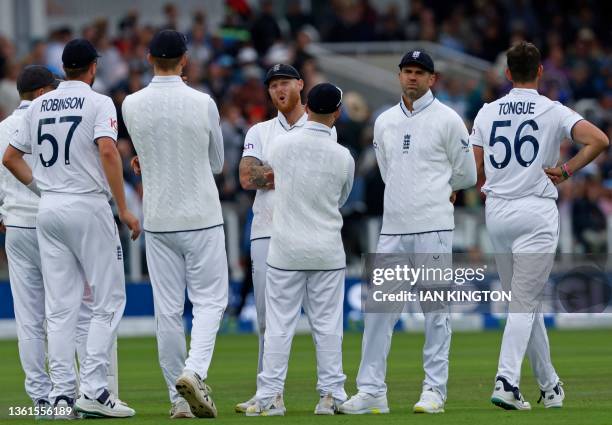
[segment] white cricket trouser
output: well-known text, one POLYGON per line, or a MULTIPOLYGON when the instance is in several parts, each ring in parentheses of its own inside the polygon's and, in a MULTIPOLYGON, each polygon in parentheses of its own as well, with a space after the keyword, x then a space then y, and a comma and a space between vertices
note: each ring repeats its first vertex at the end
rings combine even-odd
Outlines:
POLYGON ((496 260, 503 289, 511 291, 512 295, 501 347, 497 375, 505 377, 511 385, 519 387, 521 366, 526 352, 541 390, 550 391, 559 380, 551 361, 549 343, 541 311, 542 302, 540 297, 551 272, 558 241, 559 225, 559 215, 554 199, 528 197, 512 200, 488 197, 486 201, 486 224, 496 256, 496 260))
POLYGON ((20 359, 25 375, 25 388, 28 395, 34 402, 39 399, 48 399, 52 388, 52 383, 46 371, 46 350, 44 322, 45 317, 44 298, 44 289, 38 245, 35 228, 27 228, 7 227, 5 245, 8 261, 10 282, 14 305, 20 359))
POLYGON ((318 380, 316 388, 322 396, 331 393, 337 400, 346 400, 347 396, 343 386, 347 376, 342 372, 343 309, 345 277, 345 269, 326 271, 287 271, 268 267, 265 297, 266 303, 266 314, 265 351, 263 357, 263 370, 258 374, 256 398, 265 399, 283 393, 291 345, 302 306, 308 318, 316 350, 318 380))
POLYGON ((153 291, 159 361, 168 389, 171 402, 177 402, 179 395, 175 388, 176 381, 185 369, 196 372, 202 379, 206 379, 213 353, 217 332, 228 302, 228 270, 223 225, 210 228, 192 231, 160 233, 146 232, 146 255, 153 291), (193 307, 193 317, 189 355, 187 357, 183 314, 185 299, 185 288, 193 307))
MULTIPOLYGON (((364 331, 362 343, 362 357, 356 382, 359 391, 378 396, 386 394, 387 388, 385 382, 387 361, 392 339, 393 329, 401 314, 401 310, 397 309, 386 313, 364 313, 364 331)), ((425 341, 423 349, 423 365, 425 376, 422 388, 433 388, 445 399, 447 395, 448 363, 451 335, 450 312, 446 307, 443 311, 429 312, 425 314, 425 341)), ((442 231, 416 234, 396 235, 380 235, 376 253, 415 254, 451 254, 453 231, 442 231)), ((411 261, 413 267, 428 266, 432 264, 431 255, 416 255, 411 261)), ((450 255, 444 257, 445 262, 450 260, 450 255)), ((440 267, 439 263, 434 266, 440 267)))
POLYGON ((266 285, 266 274, 268 266, 266 262, 269 248, 270 238, 262 238, 251 241, 252 277, 254 292, 254 298, 256 310, 259 341, 258 362, 257 373, 259 374, 262 370, 263 364, 264 342, 264 337, 266 326, 266 319, 265 315, 266 309, 265 293, 266 285))
POLYGON ((99 195, 56 194, 44 192, 41 199, 37 219, 37 230, 45 288, 45 302, 47 325, 49 368, 54 386, 50 397, 52 402, 58 395, 75 396, 77 383, 74 365, 77 325, 84 289, 84 282, 88 282, 92 290, 91 319, 87 339, 85 359, 80 369, 80 392, 91 398, 97 398, 107 386, 107 371, 110 351, 125 305, 125 280, 123 266, 123 255, 117 229, 111 209, 105 196, 99 195))

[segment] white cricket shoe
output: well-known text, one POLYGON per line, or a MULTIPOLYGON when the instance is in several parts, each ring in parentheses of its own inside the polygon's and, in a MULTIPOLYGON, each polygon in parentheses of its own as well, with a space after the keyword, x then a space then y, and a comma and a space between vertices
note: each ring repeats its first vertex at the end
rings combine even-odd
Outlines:
POLYGON ((544 391, 540 390, 541 395, 538 402, 543 401, 544 407, 547 408, 561 408, 565 397, 564 391, 562 387, 563 383, 559 381, 556 386, 552 389, 548 391, 544 391))
POLYGON ((170 411, 170 419, 194 418, 195 416, 191 411, 190 407, 186 400, 180 397, 179 400, 172 404, 172 407, 170 411))
POLYGON ((254 395, 252 398, 244 402, 236 404, 235 408, 235 412, 238 413, 245 413, 248 408, 256 403, 256 399, 254 395))
POLYGON ((345 414, 385 414, 390 412, 388 405, 386 395, 382 395, 377 397, 363 392, 358 392, 358 393, 345 402, 338 406, 338 412, 345 414))
POLYGON ((175 386, 180 395, 186 400, 190 407, 191 411, 196 417, 205 418, 213 418, 217 417, 217 409, 210 395, 211 391, 210 387, 202 382, 202 380, 196 372, 185 370, 177 380, 175 386))
POLYGON ((135 415, 135 410, 131 408, 124 402, 119 402, 112 393, 105 389, 101 395, 96 399, 91 399, 82 393, 75 403, 76 410, 87 416, 95 416, 120 418, 131 417, 135 415))
POLYGON ((440 413, 444 413, 444 401, 442 397, 438 392, 431 388, 426 388, 421 394, 419 401, 414 405, 413 410, 414 413, 427 413, 431 414, 440 413))
POLYGON ((254 404, 248 407, 245 412, 246 416, 284 416, 286 411, 284 404, 283 398, 282 394, 278 393, 277 395, 269 399, 263 400, 256 400, 254 404))
POLYGON ((509 384, 505 378, 500 376, 496 378, 494 391, 491 397, 491 401, 493 404, 506 410, 531 410, 531 406, 529 402, 525 401, 517 386, 515 387, 509 384))
POLYGON ((55 420, 70 420, 81 419, 81 415, 77 411, 75 407, 74 399, 66 396, 58 396, 55 400, 53 408, 53 414, 52 418, 55 420))
POLYGON ((338 405, 342 403, 341 401, 335 399, 331 393, 321 396, 318 403, 315 408, 314 413, 316 415, 334 415, 338 410, 338 405))

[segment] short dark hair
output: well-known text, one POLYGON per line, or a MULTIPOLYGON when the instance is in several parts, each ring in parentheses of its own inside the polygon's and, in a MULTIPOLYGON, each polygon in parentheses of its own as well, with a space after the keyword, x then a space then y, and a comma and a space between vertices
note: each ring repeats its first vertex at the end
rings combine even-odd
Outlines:
POLYGON ((155 67, 156 67, 163 71, 170 71, 176 68, 180 61, 183 55, 175 58, 166 58, 156 57, 152 56, 152 61, 155 67))
POLYGON ((534 81, 536 79, 539 67, 541 63, 541 54, 537 47, 532 43, 521 41, 510 48, 506 54, 508 68, 514 82, 522 83, 534 81))
POLYGON ((68 80, 71 80, 76 79, 81 76, 87 72, 90 66, 91 65, 86 65, 88 66, 77 68, 64 68, 64 71, 68 80))

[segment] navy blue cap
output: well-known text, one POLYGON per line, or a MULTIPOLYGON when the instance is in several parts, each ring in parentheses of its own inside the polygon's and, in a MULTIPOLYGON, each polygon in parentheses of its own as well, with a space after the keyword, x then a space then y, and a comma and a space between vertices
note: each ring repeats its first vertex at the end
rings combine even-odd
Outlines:
POLYGON ((161 58, 177 58, 183 55, 187 50, 187 41, 184 34, 174 30, 162 30, 155 34, 150 43, 149 48, 151 56, 161 58))
POLYGON ((59 82, 52 72, 45 67, 40 65, 28 65, 20 73, 17 78, 16 85, 17 83, 17 89, 19 93, 27 93, 41 88, 50 86, 56 88, 59 82))
POLYGON ((434 63, 432 59, 426 51, 420 50, 413 50, 415 51, 410 51, 403 56, 399 65, 400 71, 404 66, 413 65, 417 65, 431 73, 435 73, 434 67, 434 63))
POLYGON ((308 94, 307 105, 312 112, 320 114, 329 114, 334 112, 342 105, 342 90, 333 84, 327 83, 322 83, 312 87, 308 94))
POLYGON ((271 80, 276 77, 283 77, 295 79, 302 79, 299 73, 293 66, 286 64, 276 64, 267 71, 264 82, 268 86, 271 80))
POLYGON ((96 60, 96 58, 100 57, 92 44, 87 39, 73 39, 67 43, 63 50, 62 59, 63 65, 65 68, 74 69, 82 68, 87 66, 96 60))

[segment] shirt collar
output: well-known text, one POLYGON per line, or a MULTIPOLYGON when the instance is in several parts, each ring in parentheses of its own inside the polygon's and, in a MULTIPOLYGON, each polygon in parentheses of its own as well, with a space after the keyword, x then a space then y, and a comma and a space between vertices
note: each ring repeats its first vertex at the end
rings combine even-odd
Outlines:
POLYGON ((430 89, 425 94, 418 99, 413 102, 413 111, 411 112, 405 104, 403 97, 400 100, 400 107, 406 116, 411 117, 415 115, 423 110, 429 106, 435 99, 430 89))
POLYGON ((517 95, 537 95, 539 94, 537 90, 536 89, 518 88, 514 88, 510 90, 510 94, 517 95))
POLYGON ((90 85, 82 81, 78 80, 71 80, 67 81, 63 81, 59 84, 58 89, 73 88, 81 88, 85 87, 86 88, 91 89, 90 85))
POLYGON ((285 116, 279 110, 277 116, 282 126, 285 130, 285 131, 289 131, 297 127, 303 127, 306 122, 308 117, 306 112, 304 111, 303 115, 301 116, 295 124, 291 125, 288 122, 285 116))
POLYGON ((304 130, 305 129, 311 130, 327 134, 328 136, 332 136, 332 132, 331 128, 326 125, 313 121, 307 121, 304 126, 304 130))
POLYGON ((14 110, 13 115, 18 116, 24 115, 32 102, 28 100, 22 100, 17 108, 14 110))
POLYGON ((33 101, 27 100, 21 100, 21 101, 17 109, 18 110, 24 110, 28 108, 32 102, 33 101))
POLYGON ((181 77, 177 75, 174 75, 170 76, 154 76, 152 79, 151 83, 173 83, 180 82, 182 83, 183 81, 181 77))

